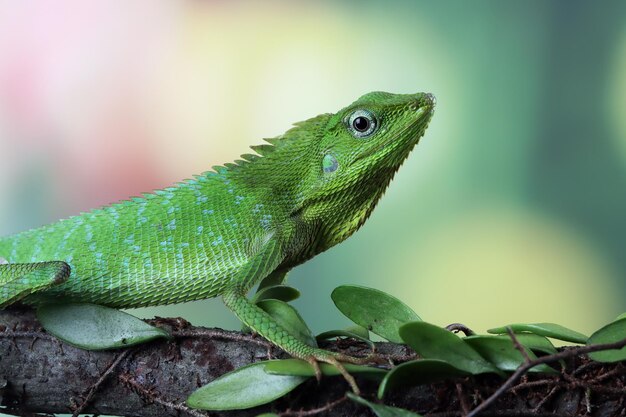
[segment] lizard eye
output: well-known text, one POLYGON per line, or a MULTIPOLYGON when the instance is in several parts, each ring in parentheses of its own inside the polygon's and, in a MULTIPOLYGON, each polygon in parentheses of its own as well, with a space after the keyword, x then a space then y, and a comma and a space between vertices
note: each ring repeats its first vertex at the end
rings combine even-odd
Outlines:
POLYGON ((348 128, 354 137, 360 138, 364 138, 370 136, 376 130, 377 124, 376 120, 372 113, 366 110, 360 109, 353 112, 348 118, 347 122, 348 128))

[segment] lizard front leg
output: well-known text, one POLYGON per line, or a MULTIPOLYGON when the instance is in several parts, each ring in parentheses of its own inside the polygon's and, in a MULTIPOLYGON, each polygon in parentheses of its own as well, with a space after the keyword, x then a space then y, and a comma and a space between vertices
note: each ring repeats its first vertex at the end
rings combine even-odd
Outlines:
MULTIPOLYGON (((247 298, 246 293, 253 284, 269 276, 274 276, 275 269, 279 266, 283 259, 278 241, 273 236, 268 238, 263 246, 232 279, 232 285, 222 289, 222 295, 225 305, 249 328, 294 357, 305 360, 314 367, 318 379, 322 376, 318 362, 325 362, 333 365, 339 370, 355 392, 360 392, 354 379, 340 362, 361 363, 365 362, 367 358, 358 358, 309 346, 292 335, 271 316, 247 298)), ((278 282, 282 281, 285 274, 281 274, 278 282)))
POLYGON ((359 389, 353 377, 347 371, 341 362, 362 363, 363 359, 354 357, 309 346, 292 335, 284 328, 276 322, 274 318, 255 304, 248 300, 243 289, 239 288, 232 288, 223 293, 223 299, 226 306, 233 311, 238 318, 248 327, 275 345, 279 347, 294 357, 305 360, 313 366, 319 381, 321 374, 318 362, 324 362, 334 365, 341 373, 355 393, 359 394, 359 389))

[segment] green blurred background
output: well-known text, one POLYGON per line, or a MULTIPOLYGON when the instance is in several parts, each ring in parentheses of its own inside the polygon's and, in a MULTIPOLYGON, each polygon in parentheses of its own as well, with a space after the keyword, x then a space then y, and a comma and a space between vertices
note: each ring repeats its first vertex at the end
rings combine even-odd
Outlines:
MULTIPOLYGON (((626 310, 626 2, 528 1, 281 2, 275 1, 86 2, 65 0, 58 2, 0 2, 0 235, 13 233, 169 184, 235 158, 264 137, 278 136, 294 122, 344 107, 366 91, 379 90, 403 93, 430 91, 438 97, 437 111, 426 135, 400 171, 368 223, 351 239, 293 271, 288 281, 304 293, 295 304, 315 332, 347 325, 328 297, 335 286, 351 283, 375 287, 401 298, 426 320, 442 325, 460 321, 479 331, 510 322, 554 321, 588 333, 626 310)), ((138 311, 140 315, 183 316, 195 324, 238 329, 238 322, 217 299, 138 311)))

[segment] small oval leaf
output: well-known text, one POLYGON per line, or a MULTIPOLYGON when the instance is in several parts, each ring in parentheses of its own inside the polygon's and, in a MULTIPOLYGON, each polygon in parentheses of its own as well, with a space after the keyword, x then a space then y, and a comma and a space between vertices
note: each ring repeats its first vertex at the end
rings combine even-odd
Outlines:
POLYGON ((369 340, 370 338, 369 332, 365 327, 361 326, 355 324, 354 326, 350 326, 344 329, 347 332, 358 335, 362 338, 367 339, 369 340))
POLYGON ((272 375, 265 372, 265 366, 272 361, 256 363, 237 369, 218 378, 194 391, 187 399, 186 403, 190 408, 209 410, 228 410, 245 409, 268 403, 287 394, 307 379, 302 377, 279 375, 272 375))
POLYGON ((309 328, 296 310, 290 305, 282 301, 274 299, 268 299, 257 302, 257 305, 275 319, 277 323, 285 329, 292 335, 306 344, 310 346, 317 347, 317 343, 315 338, 309 328))
POLYGON ((278 270, 271 273, 267 276, 261 280, 257 289, 257 292, 265 288, 273 286, 282 285, 286 282, 288 271, 283 270, 278 272, 278 270))
POLYGON ((370 402, 352 393, 348 392, 346 396, 356 403, 360 404, 369 408, 378 417, 422 417, 418 414, 405 409, 370 402))
POLYGON ((470 346, 457 336, 451 332, 438 326, 424 322, 413 322, 403 325, 400 329, 400 335, 405 342, 409 345, 421 356, 425 359, 437 359, 445 361, 457 368, 473 374, 477 374, 490 372, 502 374, 496 367, 486 360, 470 346))
MULTIPOLYGON (((588 340, 587 345, 602 344, 618 342, 622 340, 626 339, 626 317, 608 324, 595 332, 594 332, 588 340)), ((614 349, 589 353, 589 357, 594 360, 600 362, 616 362, 626 360, 626 346, 620 349, 614 349)))
POLYGON ((522 332, 527 332, 564 341, 582 344, 586 343, 588 337, 583 334, 554 323, 534 323, 530 324, 513 324, 488 330, 488 333, 495 334, 503 334, 507 333, 506 327, 510 327, 515 333, 522 332))
MULTIPOLYGON (((313 368, 308 362, 298 359, 285 359, 268 362, 265 371, 270 374, 299 376, 304 377, 314 377, 315 373, 313 368)), ((352 374, 357 374, 370 379, 381 380, 388 371, 383 369, 346 363, 343 365, 348 372, 352 374)), ((323 375, 328 376, 342 375, 335 366, 325 363, 320 363, 320 369, 323 375)))
MULTIPOLYGON (((501 370, 514 372, 520 366, 525 363, 525 359, 520 352, 515 346, 510 338, 506 339, 499 336, 494 336, 476 335, 463 338, 463 340, 467 343, 482 356, 501 370)), ((531 372, 555 373, 556 371, 543 363, 530 369, 531 372)), ((536 359, 536 355, 529 349, 525 348, 527 354, 531 360, 536 359)))
POLYGON ((80 348, 90 350, 100 350, 124 347, 146 342, 158 338, 170 338, 169 334, 164 330, 148 324, 136 317, 116 309, 93 304, 43 304, 37 308, 37 317, 45 330, 67 343, 80 348))
POLYGON ((360 334, 353 333, 347 330, 330 330, 332 331, 323 332, 316 336, 316 340, 319 342, 320 341, 326 340, 339 337, 344 337, 353 338, 357 340, 361 341, 369 345, 373 349, 375 346, 374 342, 366 338, 363 338, 360 334))
POLYGON ((260 289, 252 298, 251 301, 255 303, 263 300, 270 299, 276 299, 281 301, 288 302, 292 301, 300 297, 300 292, 296 289, 292 287, 284 285, 276 285, 260 289))
POLYGON ((403 388, 417 385, 430 383, 444 379, 469 375, 469 373, 459 369, 444 361, 435 359, 420 359, 403 363, 393 368, 385 377, 381 383, 378 390, 378 398, 382 399, 386 393, 391 391, 399 387, 403 388))
POLYGON ((338 309, 355 323, 392 342, 403 343, 397 331, 405 323, 416 321, 421 321, 420 317, 410 308, 395 297, 375 289, 359 286, 339 286, 332 292, 331 297, 338 309))

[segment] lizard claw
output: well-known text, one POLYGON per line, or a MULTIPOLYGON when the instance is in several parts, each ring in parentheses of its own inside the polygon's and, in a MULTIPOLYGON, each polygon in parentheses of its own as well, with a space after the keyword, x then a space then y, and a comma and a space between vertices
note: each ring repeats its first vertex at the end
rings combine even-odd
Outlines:
POLYGON ((315 374, 316 379, 319 384, 320 380, 321 382, 322 374, 318 360, 314 357, 312 356, 306 361, 313 367, 315 374))
POLYGON ((360 395, 360 390, 354 378, 346 369, 341 362, 339 362, 336 358, 332 357, 328 360, 328 363, 336 367, 350 386, 355 395, 360 395))
MULTIPOLYGON (((334 366, 341 374, 356 395, 360 395, 360 390, 353 376, 349 373, 341 362, 339 361, 345 358, 356 359, 358 358, 353 358, 346 355, 338 354, 332 354, 334 353, 320 350, 323 353, 318 355, 313 354, 304 359, 313 367, 317 381, 320 382, 322 374, 320 367, 319 362, 324 362, 334 366)), ((345 361, 350 363, 350 360, 345 361)))

